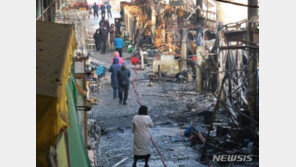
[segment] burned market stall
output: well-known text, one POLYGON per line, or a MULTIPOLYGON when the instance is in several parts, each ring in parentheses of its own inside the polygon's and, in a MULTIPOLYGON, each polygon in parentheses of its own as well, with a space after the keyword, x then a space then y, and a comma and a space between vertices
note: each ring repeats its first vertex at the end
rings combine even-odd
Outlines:
POLYGON ((218 154, 252 155, 254 161, 250 162, 254 165, 258 165, 259 133, 259 114, 258 101, 259 83, 258 79, 259 49, 259 22, 256 12, 249 12, 247 18, 237 22, 229 23, 223 23, 223 11, 221 7, 222 3, 209 0, 163 1, 151 1, 137 0, 130 3, 124 3, 124 36, 129 46, 132 56, 140 60, 141 68, 145 70, 145 66, 152 66, 153 72, 149 74, 150 82, 188 82, 195 86, 197 92, 203 94, 212 101, 213 105, 204 110, 199 109, 199 101, 191 101, 192 104, 185 113, 175 113, 171 117, 183 125, 190 125, 186 134, 190 139, 193 145, 199 145, 198 150, 202 153, 201 160, 207 160, 218 154))

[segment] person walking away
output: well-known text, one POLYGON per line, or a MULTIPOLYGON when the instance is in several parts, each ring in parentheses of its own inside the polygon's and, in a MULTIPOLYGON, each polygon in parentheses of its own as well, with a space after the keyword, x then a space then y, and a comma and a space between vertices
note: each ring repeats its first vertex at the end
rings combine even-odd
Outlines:
POLYGON ((121 21, 124 21, 124 9, 121 7, 120 11, 121 21))
POLYGON ((113 57, 113 64, 110 66, 109 71, 110 73, 111 71, 111 85, 113 88, 113 99, 119 98, 118 97, 118 90, 119 86, 118 77, 118 72, 121 68, 121 65, 119 65, 119 59, 115 57, 114 59, 113 57))
POLYGON ((124 46, 124 42, 123 41, 119 36, 117 33, 115 40, 114 41, 114 45, 116 49, 116 51, 118 51, 120 55, 121 58, 122 56, 122 47, 124 46))
POLYGON ((101 33, 101 52, 102 54, 106 54, 106 45, 108 37, 108 29, 104 26, 100 28, 101 30, 100 29, 101 33))
POLYGON ((149 147, 150 141, 150 133, 152 126, 153 128, 153 123, 149 115, 148 114, 148 107, 144 105, 143 105, 139 108, 138 115, 134 116, 133 120, 132 121, 132 131, 134 135, 133 148, 134 158, 133 167, 137 167, 136 166, 138 159, 145 159, 145 167, 149 167, 148 165, 148 161, 150 157, 150 151, 149 147))
POLYGON ((107 14, 109 19, 111 17, 112 19, 111 6, 109 3, 107 6, 107 14))
POLYGON ((99 23, 99 26, 103 27, 104 25, 105 27, 105 21, 104 17, 102 17, 99 23))
POLYGON ((100 45, 101 39, 100 38, 99 29, 97 29, 93 37, 95 41, 96 50, 99 51, 100 51, 100 45))
MULTIPOLYGON (((123 58, 119 57, 119 55, 118 51, 115 51, 114 54, 114 59, 115 57, 119 59, 119 63, 121 66, 123 62, 123 58)), ((113 63, 113 58, 112 60, 112 65, 113 63)))
POLYGON ((102 18, 105 18, 106 8, 106 7, 103 3, 101 7, 101 12, 102 18))
POLYGON ((110 35, 110 43, 112 47, 113 45, 113 44, 115 37, 115 28, 114 24, 111 24, 110 29, 109 27, 110 35))
POLYGON ((120 36, 121 34, 120 25, 121 27, 119 19, 116 19, 115 22, 116 34, 120 36))
POLYGON ((123 105, 127 105, 126 100, 127 102, 128 97, 129 89, 130 80, 129 82, 130 74, 131 73, 130 70, 126 67, 126 63, 124 62, 123 61, 121 69, 118 73, 119 87, 119 102, 121 105, 123 101, 123 105), (123 99, 123 95, 124 93, 124 97, 123 99))
POLYGON ((98 18, 98 6, 95 1, 94 4, 92 7, 94 11, 94 17, 97 16, 98 18))
POLYGON ((100 26, 99 29, 99 37, 100 41, 99 39, 99 44, 100 48, 99 46, 101 52, 102 52, 103 42, 103 26, 100 26))
POLYGON ((105 25, 108 30, 109 33, 110 30, 110 26, 109 19, 106 19, 105 21, 105 25))

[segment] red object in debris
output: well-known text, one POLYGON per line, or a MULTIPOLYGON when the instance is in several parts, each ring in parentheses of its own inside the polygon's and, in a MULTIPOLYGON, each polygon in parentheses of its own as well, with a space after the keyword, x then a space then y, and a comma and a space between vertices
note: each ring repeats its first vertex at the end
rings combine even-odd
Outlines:
POLYGON ((131 57, 131 61, 133 65, 137 65, 139 62, 139 56, 135 57, 131 57))
POLYGON ((196 61, 197 60, 197 56, 193 56, 193 60, 196 61))

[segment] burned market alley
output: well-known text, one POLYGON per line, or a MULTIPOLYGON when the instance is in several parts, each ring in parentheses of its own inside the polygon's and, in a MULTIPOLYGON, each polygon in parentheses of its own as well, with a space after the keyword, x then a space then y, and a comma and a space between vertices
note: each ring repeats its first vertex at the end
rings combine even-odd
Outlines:
MULTIPOLYGON (((154 125, 151 129, 149 167, 160 167, 247 166, 259 166, 259 35, 258 6, 257 0, 249 0, 239 5, 240 1, 229 1, 230 3, 212 0, 169 0, 159 1, 137 0, 128 1, 110 0, 97 2, 93 1, 50 1, 45 8, 38 8, 38 4, 44 4, 44 0, 37 0, 37 35, 37 166, 106 167, 132 167, 134 160, 134 136, 131 123, 142 105, 148 106, 148 113, 154 125), (126 66, 130 71, 128 97, 125 104, 119 103, 119 99, 113 97, 113 71, 109 72, 110 65, 115 64, 114 52, 120 49, 114 42, 118 39, 123 40, 122 54, 123 62, 120 67, 126 66), (102 7, 106 5, 106 13, 103 20, 102 7), (99 44, 95 35, 97 31, 100 36, 99 44), (104 28, 107 33, 106 39, 103 38, 104 28), (115 24, 113 35, 110 25, 115 24), (107 13, 108 5, 112 7, 107 13), (98 17, 94 14, 98 9, 98 17), (44 130, 48 130, 48 134, 44 134, 44 130)), ((139 160, 136 166, 144 166, 144 160, 139 160)))

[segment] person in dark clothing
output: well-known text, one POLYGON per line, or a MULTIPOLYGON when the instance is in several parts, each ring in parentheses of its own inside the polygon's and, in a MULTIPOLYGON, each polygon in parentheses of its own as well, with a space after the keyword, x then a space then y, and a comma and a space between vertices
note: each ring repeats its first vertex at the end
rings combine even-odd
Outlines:
POLYGON ((102 18, 99 23, 99 24, 101 27, 105 26, 105 20, 103 16, 102 18))
POLYGON ((112 47, 115 37, 115 28, 114 24, 111 24, 111 27, 109 28, 110 36, 110 43, 112 47))
POLYGON ((113 99, 119 98, 118 97, 118 90, 119 86, 118 77, 118 71, 120 71, 121 67, 121 65, 119 63, 119 59, 115 57, 113 59, 113 64, 110 66, 109 71, 110 73, 111 71, 111 85, 113 88, 113 99))
POLYGON ((108 37, 108 29, 104 26, 100 27, 100 30, 99 30, 101 34, 101 53, 104 54, 106 53, 106 45, 108 37))
POLYGON ((127 69, 125 61, 124 63, 123 61, 121 69, 118 73, 119 89, 119 102, 121 105, 122 101, 124 105, 128 104, 126 103, 128 96, 129 86, 130 80, 129 82, 130 74, 131 73, 129 69, 127 69), (122 96, 124 92, 124 99, 122 96))
POLYGON ((110 30, 110 26, 109 19, 106 19, 105 23, 105 27, 108 29, 108 33, 110 30))
POLYGON ((100 51, 100 44, 101 40, 99 32, 99 29, 97 29, 93 37, 95 41, 96 50, 99 51, 100 51))
POLYGON ((121 21, 125 20, 124 19, 124 10, 125 9, 121 8, 120 13, 121 17, 121 21))
POLYGON ((116 34, 120 36, 121 34, 120 27, 120 23, 119 19, 116 19, 115 22, 116 34))
POLYGON ((111 5, 109 3, 107 6, 107 14, 109 19, 111 15, 111 19, 112 18, 111 9, 111 5))
POLYGON ((97 6, 96 1, 92 7, 94 11, 94 17, 97 16, 98 18, 98 4, 97 6))
POLYGON ((103 4, 102 3, 101 10, 102 18, 105 18, 106 8, 107 7, 103 4))

